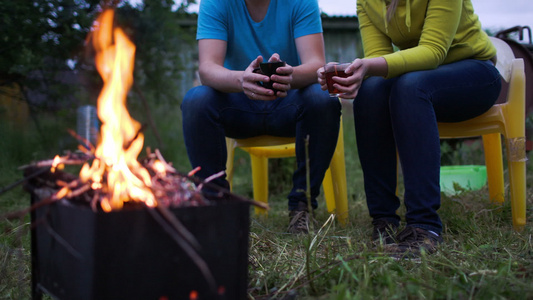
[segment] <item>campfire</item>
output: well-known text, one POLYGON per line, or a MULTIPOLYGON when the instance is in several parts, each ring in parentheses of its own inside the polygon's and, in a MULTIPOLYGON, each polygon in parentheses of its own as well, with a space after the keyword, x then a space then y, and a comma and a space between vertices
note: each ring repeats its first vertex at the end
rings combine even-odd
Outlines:
MULTIPOLYGON (((143 166, 138 162, 137 158, 142 149, 144 139, 140 123, 134 120, 128 112, 126 105, 127 94, 133 82, 133 71, 135 47, 120 28, 113 28, 113 22, 114 14, 113 10, 105 10, 97 20, 89 37, 96 51, 96 67, 105 84, 98 99, 97 105, 99 118, 102 122, 101 131, 101 139, 94 152, 94 158, 91 165, 85 163, 80 173, 80 180, 73 187, 84 190, 89 188, 95 192, 92 203, 94 208, 97 202, 104 211, 108 212, 122 208, 125 202, 141 202, 150 207, 155 207, 166 191, 160 187, 168 172, 175 173, 174 169, 162 159, 161 155, 156 151, 156 157, 148 161, 147 167, 143 166)), ((72 188, 66 184, 55 197, 62 198, 72 193, 72 188)), ((56 157, 53 163, 52 169, 62 164, 65 158, 56 157)), ((179 190, 191 190, 190 186, 180 185, 179 190)))
MULTIPOLYGON (((131 117, 126 106, 127 93, 132 84, 135 47, 122 30, 113 26, 114 10, 105 10, 96 21, 88 40, 96 50, 96 67, 105 84, 97 101, 98 116, 102 124, 98 143, 87 148, 80 145, 79 151, 25 166, 26 189, 32 194, 32 205, 28 210, 32 215, 32 279, 34 298, 39 298, 43 291, 60 299, 201 299, 205 298, 228 299, 246 298, 246 286, 249 215, 249 204, 262 205, 254 201, 238 196, 210 184, 209 179, 201 180, 194 177, 196 169, 186 174, 179 173, 158 151, 147 150, 146 158, 138 160, 144 141, 141 124, 131 117), (200 191, 206 185, 219 191, 217 199, 206 199, 200 191), (82 165, 78 176, 62 171, 66 165, 82 165)), ((71 132, 84 146, 91 143, 71 132)))

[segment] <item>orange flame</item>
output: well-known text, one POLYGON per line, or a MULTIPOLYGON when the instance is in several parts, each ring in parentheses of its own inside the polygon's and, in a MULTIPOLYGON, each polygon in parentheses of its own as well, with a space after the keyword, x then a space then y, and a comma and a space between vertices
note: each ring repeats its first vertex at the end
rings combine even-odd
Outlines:
POLYGON ((140 123, 131 118, 126 107, 126 98, 133 81, 133 73, 135 46, 127 37, 121 29, 113 27, 114 10, 105 10, 97 20, 93 28, 92 37, 93 45, 96 51, 96 63, 97 69, 104 83, 97 105, 98 116, 102 123, 101 130, 101 140, 96 149, 95 158, 91 166, 85 164, 80 172, 80 177, 83 182, 92 181, 92 189, 100 189, 108 195, 101 200, 101 205, 105 212, 122 208, 124 203, 131 200, 143 202, 148 206, 156 206, 156 201, 151 189, 151 177, 148 171, 138 162, 137 157, 143 148, 144 136, 139 131, 141 127, 140 123))
POLYGON ((51 173, 54 173, 57 169, 61 170, 65 167, 64 166, 61 162, 61 159, 59 155, 56 155, 52 163, 51 169, 51 173))

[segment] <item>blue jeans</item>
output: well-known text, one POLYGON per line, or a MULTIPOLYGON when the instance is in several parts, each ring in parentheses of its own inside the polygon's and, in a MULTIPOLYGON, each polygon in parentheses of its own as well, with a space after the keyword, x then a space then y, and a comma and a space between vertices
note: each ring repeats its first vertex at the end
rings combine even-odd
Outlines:
POLYGON ((404 201, 406 208, 405 220, 408 225, 434 231, 440 234, 442 230, 442 224, 437 211, 440 207, 440 142, 437 122, 459 122, 475 117, 487 111, 497 100, 501 87, 501 80, 498 71, 490 61, 469 59, 441 66, 435 69, 407 73, 395 78, 370 77, 364 81, 353 105, 358 152, 363 171, 366 197, 370 216, 374 219, 384 219, 397 225, 401 218, 395 213, 401 204, 396 194, 397 178, 397 152, 401 163, 405 189, 404 201))
MULTIPOLYGON (((339 129, 341 110, 341 104, 337 98, 330 98, 327 92, 321 90, 317 83, 304 88, 289 91, 287 97, 266 101, 251 100, 243 93, 224 93, 206 86, 199 86, 192 89, 185 95, 182 105, 184 139, 189 159, 193 168, 200 166, 201 170, 196 174, 202 179, 226 169, 227 154, 225 136, 242 139, 262 135, 269 135, 287 137, 296 137, 296 169, 293 175, 293 186, 289 196, 289 210, 296 209, 299 201, 306 202, 306 167, 305 138, 309 137, 308 153, 310 162, 311 202, 315 209, 318 205, 316 198, 320 192, 320 186, 335 150, 339 129)), ((229 188, 225 175, 213 181, 223 188, 229 188)))

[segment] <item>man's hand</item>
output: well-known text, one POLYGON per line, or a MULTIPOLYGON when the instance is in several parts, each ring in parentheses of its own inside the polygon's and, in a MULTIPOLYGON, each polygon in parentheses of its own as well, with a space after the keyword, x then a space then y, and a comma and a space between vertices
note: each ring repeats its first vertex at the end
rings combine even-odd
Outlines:
POLYGON ((327 83, 325 75, 325 71, 324 67, 320 67, 317 71, 317 80, 319 84, 320 85, 322 90, 328 90, 327 83))
POLYGON ((270 80, 268 76, 252 72, 256 69, 259 68, 259 64, 263 61, 263 56, 258 56, 255 60, 251 62, 244 72, 242 80, 242 87, 243 91, 249 99, 256 100, 273 100, 276 98, 273 91, 262 87, 257 82, 264 81, 268 81, 270 80))
MULTIPOLYGON (((276 95, 278 97, 286 97, 288 92, 291 88, 293 67, 287 64, 282 67, 278 67, 275 74, 271 75, 270 79, 273 83, 273 88, 277 90, 276 95)), ((271 57, 268 62, 276 62, 281 61, 279 54, 275 53, 271 57)))
MULTIPOLYGON (((259 68, 259 64, 263 62, 263 56, 259 56, 253 61, 252 61, 243 74, 242 85, 243 92, 247 95, 247 97, 253 100, 261 100, 270 101, 275 99, 278 97, 286 97, 292 81, 292 75, 293 69, 291 65, 286 65, 277 69, 278 74, 274 74, 270 77, 259 73, 254 73, 254 70, 259 68), (273 81, 273 88, 277 90, 276 94, 272 89, 266 89, 257 83, 262 81, 265 82, 273 81)), ((268 61, 271 62, 281 61, 278 54, 274 54, 268 61)))

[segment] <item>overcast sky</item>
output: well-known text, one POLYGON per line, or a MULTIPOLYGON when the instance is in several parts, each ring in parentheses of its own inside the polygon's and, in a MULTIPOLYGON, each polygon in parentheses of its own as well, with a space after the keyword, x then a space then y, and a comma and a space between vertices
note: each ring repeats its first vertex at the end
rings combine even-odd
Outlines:
MULTIPOLYGON (((524 26, 528 26, 533 29, 533 0, 472 0, 476 14, 478 15, 482 23, 484 29, 499 30, 509 28, 517 25, 524 26)), ((331 16, 339 16, 356 15, 356 0, 318 0, 319 5, 323 12, 331 16)), ((193 6, 191 11, 197 11, 197 6, 193 6)), ((197 0, 198 3, 202 0, 197 0)))

